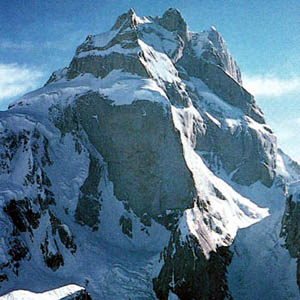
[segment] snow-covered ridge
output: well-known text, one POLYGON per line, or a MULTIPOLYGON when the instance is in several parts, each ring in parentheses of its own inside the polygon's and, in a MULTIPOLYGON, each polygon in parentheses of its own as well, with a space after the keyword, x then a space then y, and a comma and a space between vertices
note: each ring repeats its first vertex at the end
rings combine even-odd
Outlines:
POLYGON ((36 293, 25 290, 19 290, 11 292, 5 295, 0 297, 1 300, 61 300, 66 297, 73 295, 76 297, 75 293, 84 290, 84 288, 73 284, 74 285, 69 285, 65 286, 49 291, 48 291, 41 293, 36 293))
MULTIPOLYGON (((213 26, 210 30, 198 33, 186 32, 186 37, 182 36, 179 29, 176 30, 167 26, 169 19, 173 22, 184 22, 179 11, 171 9, 160 18, 138 18, 133 10, 119 17, 111 31, 93 36, 88 36, 85 42, 78 47, 74 58, 69 67, 54 72, 44 88, 29 94, 16 101, 10 107, 29 105, 33 103, 39 106, 44 104, 48 107, 57 102, 49 99, 72 99, 73 95, 79 95, 90 89, 102 93, 109 98, 114 98, 113 100, 116 105, 132 103, 136 98, 168 103, 168 89, 170 84, 179 89, 181 99, 186 94, 185 85, 179 75, 177 63, 188 48, 187 44, 191 43, 192 55, 196 55, 197 59, 220 66, 237 81, 241 83, 236 65, 228 51, 223 39, 213 26), (107 68, 105 61, 111 56, 113 57, 106 63, 111 66, 111 60, 116 62, 120 60, 120 73, 115 72, 118 67, 100 73, 94 66, 98 63, 104 63, 103 69, 107 68), (145 73, 150 79, 144 80, 145 84, 134 84, 134 78, 140 79, 145 77, 145 73), (130 92, 126 98, 131 100, 124 100, 123 96, 116 96, 122 89, 130 92), (121 83, 108 87, 109 82, 116 82, 121 83), (136 62, 132 65, 130 57, 135 57, 136 62), (57 97, 53 97, 51 93, 58 90, 57 97), (99 74, 103 74, 100 81, 99 74), (127 58, 123 61, 122 55, 127 58)), ((64 101, 59 101, 68 104, 70 100, 64 101)))
MULTIPOLYGON (((182 26, 185 22, 179 11, 170 9, 160 18, 145 17, 139 18, 132 9, 128 13, 121 15, 110 31, 93 36, 89 35, 84 43, 78 47, 75 55, 74 60, 83 59, 92 56, 103 57, 116 54, 127 55, 137 55, 142 52, 141 43, 154 48, 155 51, 168 55, 171 60, 176 61, 182 56, 182 49, 186 49, 190 46, 194 55, 199 58, 210 63, 218 65, 238 82, 241 83, 241 75, 238 66, 230 54, 223 39, 213 26, 210 30, 197 33, 187 31, 182 33, 182 26), (175 24, 170 27, 168 24, 175 24)), ((49 81, 53 81, 58 79, 55 73, 49 81)), ((70 71, 68 76, 70 78, 70 71)))

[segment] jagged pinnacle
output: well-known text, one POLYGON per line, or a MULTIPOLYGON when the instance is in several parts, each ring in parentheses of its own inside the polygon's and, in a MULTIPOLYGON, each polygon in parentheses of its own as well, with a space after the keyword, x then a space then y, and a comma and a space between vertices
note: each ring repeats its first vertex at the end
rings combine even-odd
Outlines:
POLYGON ((136 15, 136 14, 133 8, 130 8, 128 12, 127 13, 129 16, 136 15))
POLYGON ((170 31, 178 31, 182 38, 186 38, 185 37, 187 33, 187 24, 184 19, 182 15, 178 9, 170 8, 163 14, 162 18, 159 21, 160 25, 170 31))
POLYGON ((136 23, 135 21, 136 15, 136 14, 133 8, 130 8, 128 12, 123 14, 119 16, 116 22, 112 28, 111 30, 116 30, 122 27, 124 27, 124 28, 136 23))

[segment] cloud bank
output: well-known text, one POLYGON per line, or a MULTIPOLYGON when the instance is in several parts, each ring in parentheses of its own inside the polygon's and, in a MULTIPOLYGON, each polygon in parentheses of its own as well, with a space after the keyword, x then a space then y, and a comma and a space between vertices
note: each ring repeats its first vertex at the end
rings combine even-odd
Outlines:
POLYGON ((7 50, 13 49, 14 50, 19 50, 23 51, 26 50, 30 50, 34 49, 34 44, 30 41, 15 42, 10 40, 0 40, 0 48, 7 50))
POLYGON ((289 119, 269 122, 269 124, 274 131, 278 139, 278 146, 292 158, 300 163, 300 155, 299 151, 300 139, 299 131, 300 127, 300 118, 293 118, 289 119))
POLYGON ((256 96, 266 96, 279 97, 288 94, 296 93, 300 94, 300 76, 294 76, 287 79, 284 79, 274 75, 264 75, 266 76, 258 75, 259 76, 244 75, 243 77, 244 87, 251 93, 256 96))
POLYGON ((21 66, 17 64, 0 64, 0 102, 7 99, 22 95, 30 90, 37 88, 39 84, 39 80, 43 76, 43 72, 33 69, 26 66, 21 66))

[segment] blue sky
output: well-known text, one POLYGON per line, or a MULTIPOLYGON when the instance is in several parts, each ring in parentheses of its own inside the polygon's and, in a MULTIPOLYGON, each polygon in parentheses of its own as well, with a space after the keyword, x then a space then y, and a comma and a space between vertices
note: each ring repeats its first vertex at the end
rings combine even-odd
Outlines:
POLYGON ((68 65, 78 45, 83 42, 88 34, 96 34, 110 29, 118 16, 132 7, 139 16, 161 15, 170 7, 179 8, 192 31, 200 31, 214 25, 226 41, 230 51, 240 66, 245 86, 255 95, 258 103, 265 113, 266 118, 278 137, 280 146, 294 158, 300 161, 300 96, 300 0, 250 0, 184 0, 143 0, 84 0, 53 0, 49 1, 39 0, 0 0, 0 109, 5 109, 7 104, 23 94, 44 84, 53 71, 68 65))

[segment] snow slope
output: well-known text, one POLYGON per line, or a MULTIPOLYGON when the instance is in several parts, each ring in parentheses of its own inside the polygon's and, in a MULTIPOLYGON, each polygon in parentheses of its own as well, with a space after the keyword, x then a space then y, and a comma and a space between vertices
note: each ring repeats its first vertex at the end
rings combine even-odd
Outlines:
POLYGON ((51 291, 47 291, 43 293, 33 293, 29 291, 24 290, 20 290, 9 293, 1 297, 0 298, 0 299, 5 300, 55 300, 64 298, 73 294, 79 291, 83 290, 83 288, 75 285, 68 285, 51 291))

